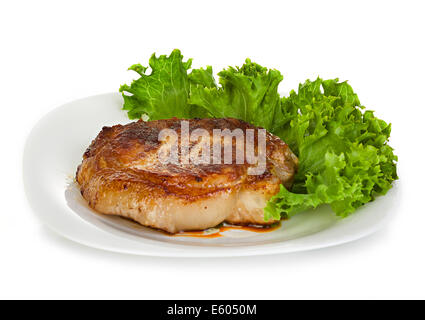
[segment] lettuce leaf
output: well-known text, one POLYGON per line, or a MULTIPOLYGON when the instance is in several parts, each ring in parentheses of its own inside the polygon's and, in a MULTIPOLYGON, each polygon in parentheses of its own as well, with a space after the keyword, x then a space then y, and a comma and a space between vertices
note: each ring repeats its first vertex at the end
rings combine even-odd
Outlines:
POLYGON ((377 194, 384 194, 391 188, 391 184, 397 177, 395 163, 397 159, 388 143, 391 130, 391 125, 375 117, 372 111, 361 112, 364 108, 348 83, 336 80, 323 80, 319 78, 312 82, 308 80, 299 86, 298 93, 292 91, 289 97, 282 99, 282 110, 285 118, 291 120, 274 132, 284 140, 299 157, 300 166, 291 192, 282 187, 279 193, 272 198, 265 209, 265 219, 285 217, 289 217, 303 210, 316 207, 321 204, 329 204, 337 215, 344 217, 355 211, 358 207, 374 199, 377 194))
POLYGON ((208 111, 211 116, 218 118, 229 117, 241 119, 257 126, 272 129, 279 124, 281 118, 276 116, 276 112, 280 109, 280 97, 278 93, 278 85, 282 81, 283 77, 279 71, 273 69, 269 70, 247 59, 241 68, 235 68, 231 67, 218 73, 220 87, 216 86, 207 87, 204 85, 198 85, 191 87, 190 103, 201 107, 208 111))
POLYGON ((192 59, 184 62, 180 50, 175 50, 168 56, 152 56, 149 62, 150 74, 146 72, 148 68, 139 64, 129 67, 141 76, 130 85, 120 86, 124 99, 124 107, 130 119, 147 117, 152 120, 176 117, 182 118, 229 117, 237 118, 266 129, 286 142, 299 158, 299 169, 293 186, 290 192, 281 185, 280 192, 271 199, 264 210, 265 220, 290 217, 301 211, 327 203, 337 215, 344 217, 355 211, 360 206, 374 199, 377 195, 384 194, 391 188, 393 180, 397 179, 396 164, 397 159, 388 143, 391 130, 391 125, 375 117, 373 112, 365 109, 349 84, 338 79, 307 81, 299 86, 297 92, 292 91, 288 97, 281 97, 278 93, 278 86, 283 77, 279 71, 265 68, 247 59, 241 67, 230 67, 218 73, 219 79, 217 86, 211 66, 190 70, 192 59))
POLYGON ((129 119, 138 119, 144 116, 151 120, 162 119, 176 117, 181 118, 206 117, 208 114, 205 110, 189 104, 188 102, 191 78, 194 84, 208 86, 213 84, 212 68, 210 67, 205 70, 193 70, 191 75, 187 75, 192 63, 192 59, 183 62, 183 57, 180 51, 176 49, 168 56, 162 55, 157 58, 154 53, 149 60, 150 74, 146 73, 149 68, 137 63, 128 69, 138 73, 140 77, 132 82, 130 86, 125 84, 120 87, 119 91, 123 93, 124 104, 123 109, 127 110, 129 119))

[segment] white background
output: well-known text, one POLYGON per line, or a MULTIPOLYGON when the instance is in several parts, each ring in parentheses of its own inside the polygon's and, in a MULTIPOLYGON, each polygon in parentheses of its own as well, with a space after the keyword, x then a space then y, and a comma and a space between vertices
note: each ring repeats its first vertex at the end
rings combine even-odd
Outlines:
POLYGON ((152 1, 2 1, 0 5, 0 35, 1 145, 0 298, 240 298, 425 298, 425 212, 424 207, 423 140, 425 128, 424 109, 425 8, 422 1, 325 1, 284 3, 280 1, 152 1), (167 54, 174 48, 180 48, 186 57, 193 57, 195 67, 211 64, 216 72, 228 65, 240 65, 246 57, 266 66, 280 69, 285 77, 280 91, 288 91, 307 78, 334 77, 350 81, 363 104, 393 124, 392 144, 399 156, 399 174, 403 200, 384 229, 370 237, 342 246, 302 253, 261 257, 214 259, 172 259, 131 256, 100 251, 68 241, 48 230, 32 213, 26 201, 22 184, 22 156, 25 139, 37 120, 57 106, 77 98, 117 90, 119 85, 130 80, 135 75, 125 69, 136 62, 146 63, 152 52, 167 54))

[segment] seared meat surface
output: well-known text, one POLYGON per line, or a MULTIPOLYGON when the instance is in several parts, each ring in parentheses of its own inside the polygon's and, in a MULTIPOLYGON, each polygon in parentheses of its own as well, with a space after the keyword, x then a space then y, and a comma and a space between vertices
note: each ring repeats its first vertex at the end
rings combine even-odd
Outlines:
MULTIPOLYGON (((101 213, 118 215, 132 219, 143 225, 160 229, 173 233, 188 230, 200 230, 216 226, 221 223, 267 225, 276 221, 270 220, 266 222, 263 218, 263 209, 270 197, 277 193, 282 182, 285 187, 290 188, 299 161, 285 143, 274 135, 266 132, 266 164, 264 172, 259 175, 249 175, 249 170, 256 165, 245 161, 239 164, 235 163, 236 146, 235 139, 231 139, 233 153, 232 164, 227 164, 214 162, 197 164, 191 163, 164 163, 158 160, 160 150, 169 150, 177 146, 181 155, 181 138, 161 141, 157 137, 162 129, 172 129, 180 135, 182 120, 174 118, 147 122, 141 120, 124 125, 103 128, 84 154, 82 164, 78 167, 76 177, 81 189, 82 196, 87 200, 90 207, 101 213)), ((191 133, 197 129, 204 129, 213 136, 213 129, 245 130, 257 128, 243 121, 229 118, 222 119, 187 119, 191 133)), ((259 152, 257 134, 254 140, 255 151, 259 152)))

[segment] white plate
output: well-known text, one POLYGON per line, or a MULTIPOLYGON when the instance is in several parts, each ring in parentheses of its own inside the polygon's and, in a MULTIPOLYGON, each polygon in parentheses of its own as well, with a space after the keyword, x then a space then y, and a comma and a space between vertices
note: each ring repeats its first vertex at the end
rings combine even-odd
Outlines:
POLYGON ((109 93, 78 100, 59 107, 48 114, 37 123, 30 134, 25 147, 24 158, 24 180, 27 197, 33 209, 47 226, 65 237, 86 245, 111 251, 154 256, 191 257, 214 257, 259 255, 300 251, 321 248, 340 244, 355 240, 368 235, 377 230, 397 202, 398 188, 394 187, 385 197, 380 197, 375 201, 368 204, 346 219, 338 219, 327 206, 298 214, 288 221, 284 221, 279 229, 268 233, 259 233, 235 230, 224 232, 223 237, 215 238, 174 237, 138 225, 122 218, 100 215, 88 207, 73 180, 77 167, 81 162, 84 151, 103 126, 109 126, 120 123, 124 124, 129 122, 125 112, 121 110, 122 99, 119 93, 109 93))

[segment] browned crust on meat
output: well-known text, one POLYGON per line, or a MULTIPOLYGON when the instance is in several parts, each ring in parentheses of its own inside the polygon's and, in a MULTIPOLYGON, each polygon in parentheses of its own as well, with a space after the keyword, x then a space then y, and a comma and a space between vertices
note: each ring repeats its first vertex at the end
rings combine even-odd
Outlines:
MULTIPOLYGON (((116 125, 112 127, 104 127, 85 152, 83 156, 83 162, 77 169, 76 178, 81 187, 81 193, 88 202, 89 206, 103 213, 105 205, 115 205, 109 200, 118 201, 117 194, 126 201, 126 207, 132 209, 142 202, 149 203, 153 206, 156 200, 165 197, 176 199, 179 203, 186 204, 213 197, 219 194, 233 193, 242 190, 249 190, 262 193, 268 198, 277 193, 281 182, 288 188, 291 184, 297 167, 298 161, 286 144, 277 137, 267 132, 266 136, 267 146, 267 168, 262 175, 247 175, 247 170, 251 165, 247 163, 241 164, 233 164, 181 165, 164 165, 156 161, 147 163, 148 159, 156 154, 161 145, 158 139, 159 131, 165 128, 174 129, 180 137, 181 119, 171 119, 145 122, 141 120, 124 125, 116 125), (281 180, 276 177, 275 163, 279 163, 280 168, 289 173, 281 180)), ((188 119, 191 132, 198 128, 205 129, 212 134, 213 129, 257 129, 244 121, 230 118, 223 119, 188 119)), ((234 148, 236 139, 232 139, 234 148)))

